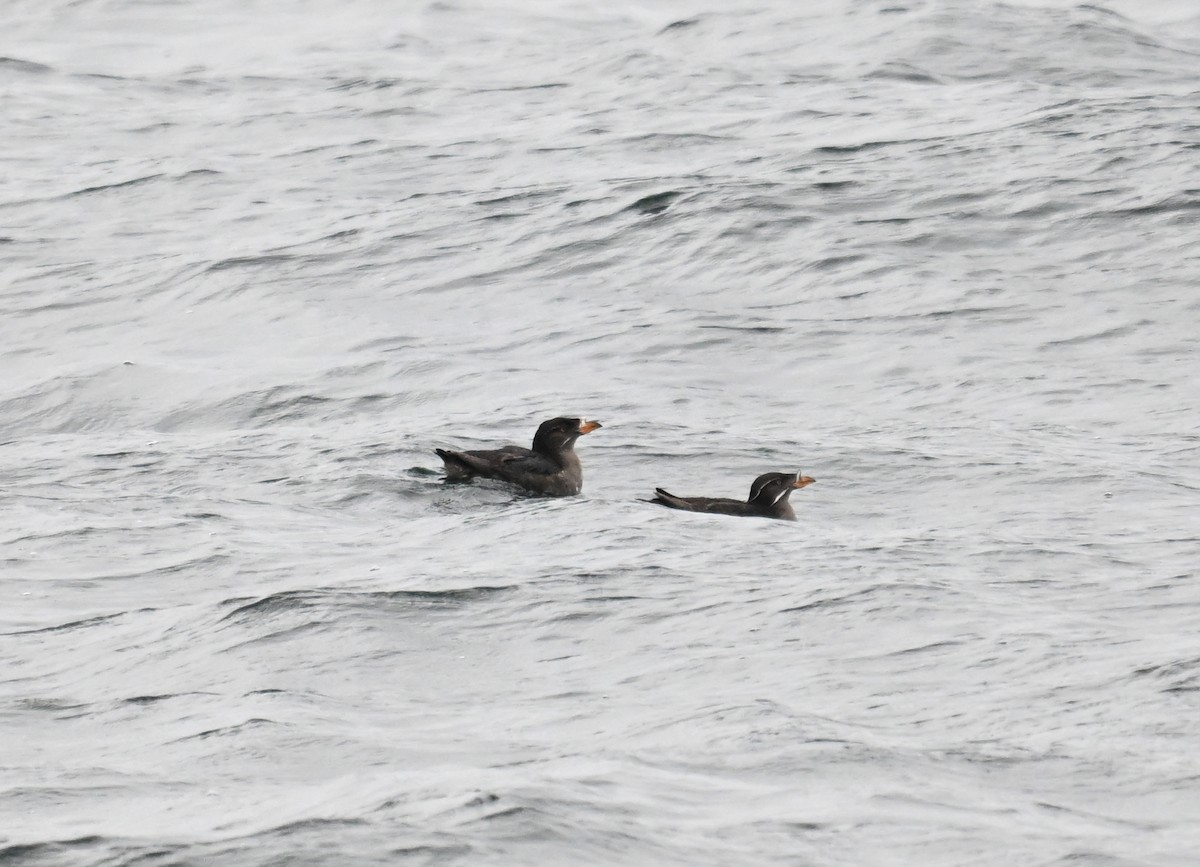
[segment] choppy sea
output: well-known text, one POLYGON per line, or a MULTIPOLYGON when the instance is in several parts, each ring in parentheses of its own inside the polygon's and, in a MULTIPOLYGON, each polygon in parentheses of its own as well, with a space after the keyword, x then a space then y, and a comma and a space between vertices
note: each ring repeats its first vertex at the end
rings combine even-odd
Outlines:
POLYGON ((1200 860, 1200 11, 1192 0, 891 0, 691 1, 10 0, 0 38, 0 865, 1101 865, 1196 865, 1200 860), (495 483, 444 487, 434 449, 528 443, 540 420, 565 413, 604 422, 580 442, 584 495, 555 501, 523 497, 495 483), (793 496, 798 523, 686 514, 639 502, 658 485, 682 494, 744 496, 758 473, 803 470, 819 482, 793 496))

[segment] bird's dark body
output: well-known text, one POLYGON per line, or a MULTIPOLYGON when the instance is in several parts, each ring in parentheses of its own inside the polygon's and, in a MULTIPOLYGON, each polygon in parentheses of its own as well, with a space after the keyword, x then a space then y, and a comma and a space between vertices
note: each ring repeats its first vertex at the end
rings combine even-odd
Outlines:
POLYGON ((728 498, 694 497, 677 496, 661 488, 656 488, 655 497, 649 502, 684 511, 735 516, 760 517, 796 521, 795 512, 788 499, 792 490, 806 486, 816 480, 798 473, 769 473, 759 476, 751 487, 750 496, 744 501, 728 498))
POLYGON ((705 513, 737 516, 770 517, 785 520, 795 520, 796 516, 790 504, 785 503, 773 513, 754 503, 730 498, 684 497, 674 495, 659 487, 655 493, 655 497, 651 502, 681 510, 705 513))
POLYGON ((462 482, 477 478, 494 479, 513 484, 531 493, 554 497, 572 496, 581 493, 583 480, 581 463, 574 451, 575 440, 581 435, 600 427, 599 423, 579 419, 557 418, 543 422, 534 438, 532 449, 509 444, 498 449, 462 451, 435 449, 444 462, 447 482, 462 482))

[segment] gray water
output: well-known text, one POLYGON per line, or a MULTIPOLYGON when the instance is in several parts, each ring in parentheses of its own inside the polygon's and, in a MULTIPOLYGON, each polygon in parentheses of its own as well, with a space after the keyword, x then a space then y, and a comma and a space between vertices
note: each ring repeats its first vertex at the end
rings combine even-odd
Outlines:
POLYGON ((4 7, 0 59, 0 865, 403 864, 1192 865, 1200 862, 1200 635, 1199 631, 1200 9, 1189 0, 1001 3, 936 0, 728 3, 538 2, 15 0, 4 7), (605 427, 581 440, 584 496, 540 501, 492 484, 443 487, 434 448, 528 442, 538 422, 556 414, 595 416, 605 427), (743 496, 759 472, 802 470, 819 482, 793 496, 799 523, 689 515, 638 502, 658 485, 683 494, 743 496))

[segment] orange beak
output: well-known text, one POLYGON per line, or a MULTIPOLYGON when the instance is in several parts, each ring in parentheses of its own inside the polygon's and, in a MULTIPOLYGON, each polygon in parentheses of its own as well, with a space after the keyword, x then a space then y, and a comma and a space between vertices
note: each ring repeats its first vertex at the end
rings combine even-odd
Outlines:
POLYGON ((793 485, 794 488, 802 488, 807 486, 816 482, 816 479, 808 476, 799 475, 796 481, 793 485))
POLYGON ((597 421, 589 421, 585 419, 582 420, 578 431, 582 434, 586 434, 602 427, 601 423, 597 421))

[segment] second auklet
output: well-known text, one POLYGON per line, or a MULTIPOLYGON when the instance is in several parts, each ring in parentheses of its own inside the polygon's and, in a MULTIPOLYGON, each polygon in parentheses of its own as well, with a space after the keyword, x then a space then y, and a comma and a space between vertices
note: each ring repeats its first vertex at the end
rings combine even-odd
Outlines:
POLYGON ((792 521, 796 520, 795 512, 788 500, 792 491, 813 484, 816 480, 799 472, 793 473, 781 473, 774 472, 761 475, 754 481, 747 501, 742 501, 730 498, 682 497, 672 494, 661 488, 657 488, 655 498, 645 501, 676 509, 702 513, 771 518, 792 521))
POLYGON ((476 477, 500 480, 513 484, 537 495, 556 497, 578 495, 582 489, 582 466, 573 448, 579 436, 592 432, 602 426, 599 422, 580 418, 557 417, 543 422, 536 432, 530 449, 510 444, 494 450, 453 451, 439 448, 435 450, 444 462, 447 482, 468 481, 476 477))

